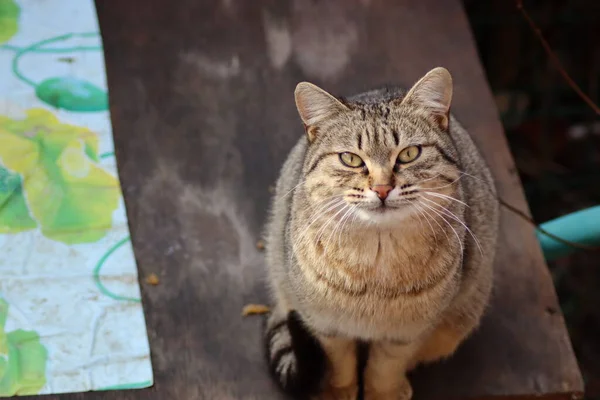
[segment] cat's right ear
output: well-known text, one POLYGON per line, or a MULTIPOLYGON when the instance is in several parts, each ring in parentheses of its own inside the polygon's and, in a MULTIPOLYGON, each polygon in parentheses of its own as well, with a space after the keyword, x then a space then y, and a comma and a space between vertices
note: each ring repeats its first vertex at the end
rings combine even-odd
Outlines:
POLYGON ((295 89, 295 100, 297 109, 304 124, 309 141, 313 141, 318 133, 319 125, 324 121, 348 110, 348 108, 336 98, 317 86, 307 82, 300 82, 295 89))
POLYGON ((442 129, 447 130, 450 118, 449 113, 452 99, 453 87, 452 78, 450 72, 446 69, 442 67, 437 67, 430 71, 413 86, 404 98, 403 103, 411 103, 423 109, 428 111, 433 120, 438 123, 442 129))

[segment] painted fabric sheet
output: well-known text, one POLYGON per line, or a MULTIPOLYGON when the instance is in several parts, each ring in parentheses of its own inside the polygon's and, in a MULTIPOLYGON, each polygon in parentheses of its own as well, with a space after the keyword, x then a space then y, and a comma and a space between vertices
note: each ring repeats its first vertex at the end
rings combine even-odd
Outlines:
POLYGON ((134 256, 130 244, 126 213, 118 179, 108 107, 103 52, 93 0, 0 0, 0 397, 31 394, 41 394, 144 387, 152 385, 152 368, 134 256))

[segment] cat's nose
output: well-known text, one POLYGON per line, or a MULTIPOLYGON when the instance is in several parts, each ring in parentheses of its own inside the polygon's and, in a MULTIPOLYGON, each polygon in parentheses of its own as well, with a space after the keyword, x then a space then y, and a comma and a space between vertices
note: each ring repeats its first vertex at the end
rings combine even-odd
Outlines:
POLYGON ((386 199, 393 188, 393 186, 389 185, 374 185, 370 188, 376 193, 379 198, 379 199, 384 200, 386 199))

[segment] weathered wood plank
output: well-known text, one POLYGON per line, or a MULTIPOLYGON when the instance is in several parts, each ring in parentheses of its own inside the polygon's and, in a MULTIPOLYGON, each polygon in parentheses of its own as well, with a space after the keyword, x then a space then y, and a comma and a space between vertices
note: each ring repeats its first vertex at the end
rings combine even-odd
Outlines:
MULTIPOLYGON (((433 66, 443 65, 452 71, 456 84, 453 111, 473 135, 494 171, 502 198, 525 210, 526 206, 520 185, 473 42, 465 16, 458 0, 269 1, 149 0, 142 3, 97 1, 105 47, 116 147, 136 255, 142 277, 154 271, 160 275, 161 285, 142 288, 157 385, 150 390, 62 396, 66 399, 280 399, 266 373, 260 342, 260 318, 243 319, 239 314, 244 303, 265 301, 263 258, 254 246, 262 228, 269 197, 268 186, 272 184, 285 155, 302 131, 293 103, 292 89, 299 80, 310 80, 335 93, 347 95, 386 83, 409 85, 433 66)), ((513 396, 567 398, 582 391, 582 383, 550 278, 530 225, 503 211, 495 294, 491 310, 480 331, 460 349, 455 358, 437 366, 420 369, 414 376, 418 399, 513 396)))

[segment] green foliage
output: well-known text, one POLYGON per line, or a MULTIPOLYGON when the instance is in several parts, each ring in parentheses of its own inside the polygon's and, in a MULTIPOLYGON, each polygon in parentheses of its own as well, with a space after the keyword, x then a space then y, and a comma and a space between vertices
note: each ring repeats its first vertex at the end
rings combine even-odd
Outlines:
POLYGON ((19 175, 11 172, 0 165, 0 233, 20 232, 35 228, 38 224, 30 216, 23 193, 22 186, 22 180, 19 175))
POLYGON ((117 208, 120 195, 119 181, 96 164, 98 160, 98 137, 86 128, 60 123, 52 113, 39 109, 31 109, 24 120, 16 120, 0 116, 0 179, 3 183, 0 189, 0 232, 13 233, 33 228, 35 221, 45 236, 69 244, 94 242, 103 237, 112 224, 112 213, 117 208))
POLYGON ((39 336, 35 331, 17 330, 8 333, 4 330, 7 317, 9 304, 0 297, 0 397, 6 397, 18 395, 30 395, 37 394, 46 383, 46 365, 48 356, 46 348, 40 342, 39 336))
POLYGON ((18 28, 18 21, 20 14, 20 9, 14 0, 0 0, 0 44, 7 42, 17 32, 18 28))
POLYGON ((86 81, 70 77, 59 77, 45 80, 36 87, 36 94, 41 100, 54 107, 71 111, 80 112, 84 112, 103 111, 108 109, 108 98, 105 91, 86 81))

